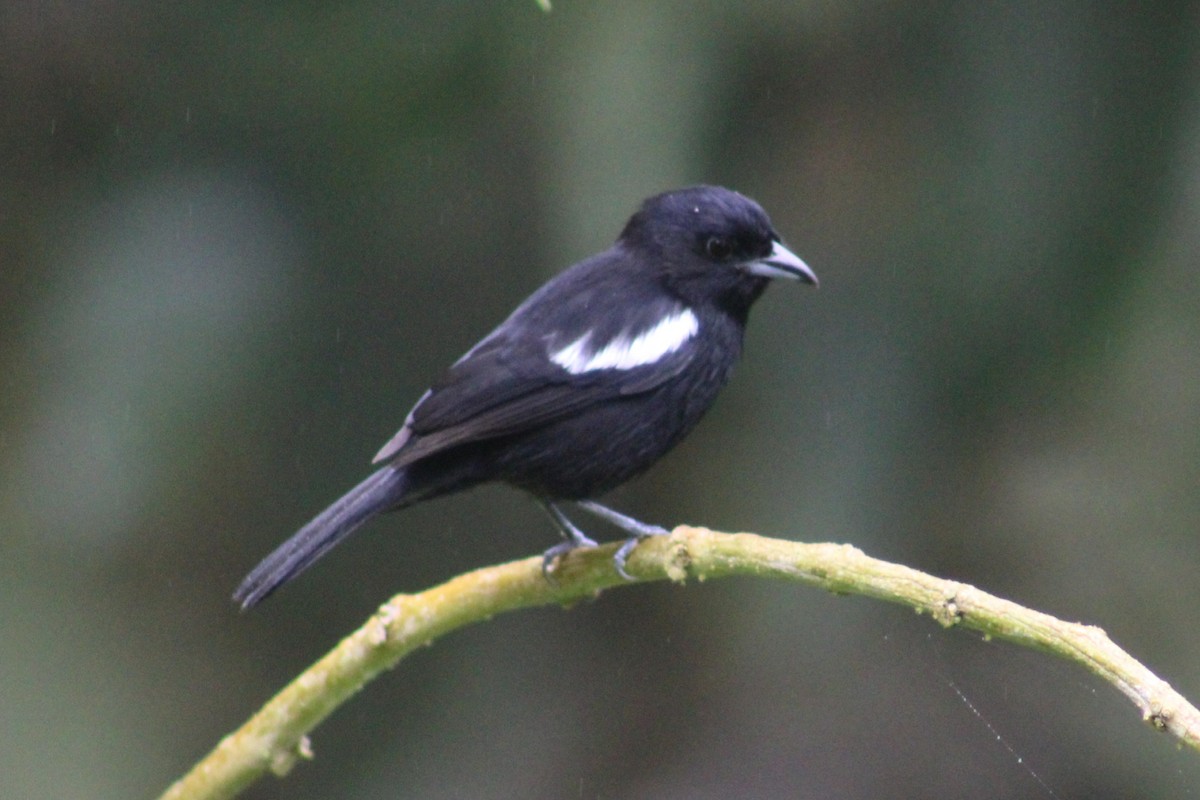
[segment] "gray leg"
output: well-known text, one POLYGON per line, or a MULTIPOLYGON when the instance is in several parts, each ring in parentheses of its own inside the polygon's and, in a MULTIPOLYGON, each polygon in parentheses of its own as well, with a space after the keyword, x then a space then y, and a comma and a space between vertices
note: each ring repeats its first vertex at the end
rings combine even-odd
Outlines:
POLYGON ((546 550, 543 555, 543 573, 548 576, 555 560, 559 557, 579 547, 596 547, 597 543, 588 537, 576 526, 571 522, 556 504, 547 502, 541 502, 542 507, 546 510, 565 541, 546 550))
POLYGON ((614 563, 617 573, 627 580, 634 580, 625 570, 627 557, 641 540, 650 536, 666 535, 670 532, 659 526, 647 524, 590 500, 581 500, 576 503, 585 510, 632 534, 621 546, 614 555, 614 563))

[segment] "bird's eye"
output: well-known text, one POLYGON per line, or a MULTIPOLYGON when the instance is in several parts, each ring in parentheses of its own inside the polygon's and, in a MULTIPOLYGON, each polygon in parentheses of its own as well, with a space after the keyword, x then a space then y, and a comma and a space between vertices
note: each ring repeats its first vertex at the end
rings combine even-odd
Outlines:
POLYGON ((716 260, 722 261, 728 259, 732 254, 733 248, 731 243, 726 238, 715 236, 707 239, 705 246, 705 250, 708 256, 716 260))

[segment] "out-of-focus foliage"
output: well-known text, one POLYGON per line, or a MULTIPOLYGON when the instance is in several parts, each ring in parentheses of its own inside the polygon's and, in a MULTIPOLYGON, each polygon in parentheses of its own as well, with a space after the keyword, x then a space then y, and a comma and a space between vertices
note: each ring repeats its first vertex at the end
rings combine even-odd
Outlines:
MULTIPOLYGON (((11 4, 0 13, 0 728, 0 797, 150 797, 392 592, 422 587, 476 565, 542 551, 555 536, 531 502, 495 487, 385 518, 251 615, 237 615, 227 596, 256 560, 357 479, 429 381, 552 272, 607 245, 642 196, 695 181, 727 184, 758 198, 823 282, 817 294, 777 285, 754 311, 743 367, 715 410, 688 443, 613 502, 645 519, 842 542, 1102 627, 1195 701, 1200 691, 1200 196, 1200 14, 1188 3, 1093 7, 1062 3, 558 3, 549 15, 530 3, 11 4)), ((287 797, 1047 797, 1195 796, 1198 759, 1144 728, 1121 698, 1076 670, 879 606, 771 584, 729 581, 706 586, 628 588, 587 607, 522 614, 465 632, 406 662, 318 730, 315 760, 287 778, 287 797)))

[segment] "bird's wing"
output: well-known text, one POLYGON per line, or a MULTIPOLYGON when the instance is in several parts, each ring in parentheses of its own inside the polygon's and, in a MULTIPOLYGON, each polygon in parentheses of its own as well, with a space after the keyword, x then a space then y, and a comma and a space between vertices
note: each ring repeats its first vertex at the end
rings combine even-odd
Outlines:
MULTIPOLYGON (((624 362, 609 349, 609 362, 618 366, 587 366, 586 355, 599 353, 619 337, 610 336, 597 342, 572 363, 561 343, 565 336, 513 337, 499 329, 451 367, 414 407, 400 432, 376 455, 375 462, 391 459, 396 466, 403 466, 452 447, 528 431, 575 414, 604 401, 650 391, 681 373, 693 359, 694 348, 676 347, 650 362, 628 364, 636 358, 626 355, 624 362)), ((590 343, 580 334, 570 341, 590 343)))

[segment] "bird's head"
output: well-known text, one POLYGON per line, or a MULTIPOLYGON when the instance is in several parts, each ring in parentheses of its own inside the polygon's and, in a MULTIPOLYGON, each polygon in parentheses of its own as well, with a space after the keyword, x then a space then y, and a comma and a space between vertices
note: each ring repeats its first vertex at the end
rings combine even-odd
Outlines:
POLYGON ((803 261, 784 246, 764 210, 754 201, 732 190, 713 186, 696 186, 649 197, 628 222, 619 240, 622 245, 648 258, 662 269, 664 282, 690 304, 710 300, 732 304, 735 310, 744 313, 763 290, 771 278, 796 279, 815 286, 818 282, 815 274, 803 261))

